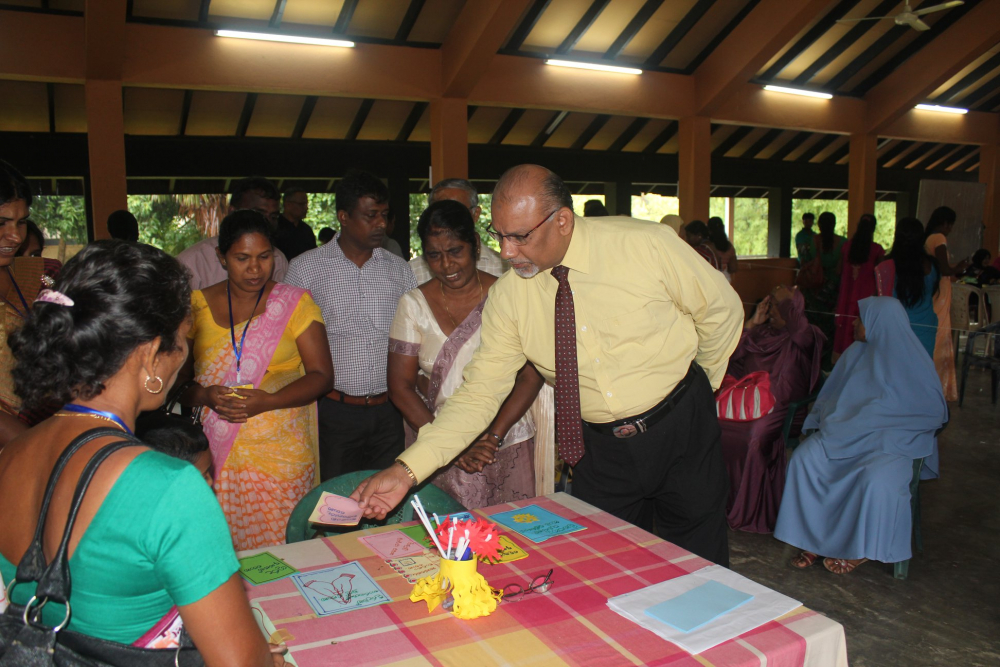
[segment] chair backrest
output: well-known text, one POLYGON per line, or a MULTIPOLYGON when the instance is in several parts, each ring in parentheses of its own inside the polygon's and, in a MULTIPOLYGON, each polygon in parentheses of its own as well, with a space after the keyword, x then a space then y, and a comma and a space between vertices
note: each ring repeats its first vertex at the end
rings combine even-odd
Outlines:
POLYGON ((348 497, 362 481, 379 471, 373 470, 349 473, 327 480, 304 496, 293 510, 286 527, 286 543, 292 543, 323 536, 339 534, 390 524, 401 523, 413 520, 414 514, 410 502, 414 495, 418 495, 427 512, 442 515, 465 511, 465 507, 438 488, 426 482, 408 493, 395 512, 382 521, 376 522, 364 520, 357 526, 343 527, 322 526, 311 524, 308 519, 317 504, 322 493, 326 492, 348 497))
POLYGON ((986 313, 985 300, 982 290, 970 285, 959 283, 952 283, 951 319, 953 327, 973 331, 977 330, 988 322, 986 313), (977 316, 974 322, 971 317, 970 304, 970 299, 977 299, 977 316))
POLYGON ((977 330, 970 332, 966 344, 966 352, 963 367, 970 364, 979 366, 1000 367, 1000 358, 994 355, 1000 342, 1000 320, 991 324, 986 325, 977 330), (975 354, 976 341, 981 338, 986 338, 986 343, 983 347, 984 353, 980 355, 975 354), (990 342, 995 343, 991 347, 990 342))

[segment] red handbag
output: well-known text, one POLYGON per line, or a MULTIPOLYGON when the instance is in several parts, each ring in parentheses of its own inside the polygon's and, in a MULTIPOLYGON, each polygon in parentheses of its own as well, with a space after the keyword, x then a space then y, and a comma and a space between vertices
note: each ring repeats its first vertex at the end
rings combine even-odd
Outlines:
POLYGON ((770 374, 765 371, 758 371, 738 379, 731 375, 726 375, 720 388, 716 393, 717 415, 720 420, 731 421, 753 421, 772 412, 776 401, 771 391, 770 380, 770 374))

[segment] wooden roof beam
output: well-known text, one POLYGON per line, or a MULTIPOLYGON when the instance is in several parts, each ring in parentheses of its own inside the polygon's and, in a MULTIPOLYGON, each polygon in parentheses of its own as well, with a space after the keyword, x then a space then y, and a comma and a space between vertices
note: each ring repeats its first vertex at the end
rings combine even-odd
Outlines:
POLYGON ((913 109, 914 105, 923 101, 935 90, 973 61, 995 46, 1000 38, 1000 21, 995 20, 1000 14, 1000 0, 983 0, 947 29, 932 40, 929 44, 907 60, 882 81, 869 91, 865 97, 868 107, 865 133, 880 133, 913 109))
POLYGON ((488 67, 509 34, 516 26, 523 13, 528 7, 530 0, 478 0, 466 3, 441 47, 441 82, 444 97, 467 97, 488 67))
POLYGON ((126 0, 87 0, 85 6, 84 28, 86 53, 85 68, 86 79, 121 80, 125 54, 126 0))
POLYGON ((749 80, 777 53, 794 39, 796 35, 825 11, 829 4, 828 0, 762 0, 714 51, 705 60, 695 71, 696 107, 698 115, 714 115, 721 105, 749 80))

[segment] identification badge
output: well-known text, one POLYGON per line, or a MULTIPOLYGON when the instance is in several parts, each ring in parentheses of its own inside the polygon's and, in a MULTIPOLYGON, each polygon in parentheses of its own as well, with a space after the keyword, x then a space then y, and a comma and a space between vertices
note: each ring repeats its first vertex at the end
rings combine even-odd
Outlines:
POLYGON ((243 384, 231 387, 231 393, 224 395, 228 397, 243 398, 247 398, 237 393, 237 390, 244 389, 254 389, 253 384, 243 384))

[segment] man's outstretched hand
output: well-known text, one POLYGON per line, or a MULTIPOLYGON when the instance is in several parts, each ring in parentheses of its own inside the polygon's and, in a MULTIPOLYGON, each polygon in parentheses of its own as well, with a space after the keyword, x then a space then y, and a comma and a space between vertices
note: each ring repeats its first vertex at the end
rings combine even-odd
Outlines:
POLYGON ((381 520, 397 506, 412 487, 412 480, 401 465, 393 464, 388 468, 362 481, 350 496, 364 511, 364 518, 381 520))

